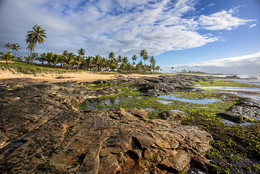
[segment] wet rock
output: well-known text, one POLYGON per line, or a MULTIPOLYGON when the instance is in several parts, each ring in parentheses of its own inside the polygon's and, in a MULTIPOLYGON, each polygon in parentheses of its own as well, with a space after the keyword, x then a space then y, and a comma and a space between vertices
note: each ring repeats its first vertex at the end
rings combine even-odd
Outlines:
POLYGON ((176 111, 172 110, 167 110, 169 111, 165 111, 159 114, 159 116, 160 118, 165 120, 172 119, 182 119, 186 117, 182 114, 176 111))
POLYGON ((255 121, 259 121, 260 119, 260 103, 257 101, 250 99, 242 99, 238 101, 238 103, 228 109, 228 110, 221 114, 220 115, 225 118, 233 121, 238 123, 243 122, 248 119, 251 120, 255 121))

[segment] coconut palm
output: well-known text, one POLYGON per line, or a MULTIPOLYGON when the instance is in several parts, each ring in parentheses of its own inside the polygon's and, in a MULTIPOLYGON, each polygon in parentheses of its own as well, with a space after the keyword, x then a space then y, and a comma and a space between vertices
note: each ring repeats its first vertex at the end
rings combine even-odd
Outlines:
POLYGON ((127 64, 126 62, 126 67, 125 67, 127 71, 131 71, 133 69, 133 65, 132 64, 128 62, 127 64))
POLYGON ((141 60, 140 61, 136 66, 136 70, 139 71, 143 68, 143 64, 141 60))
MULTIPOLYGON (((34 51, 36 47, 36 45, 32 43, 28 43, 27 50, 28 48, 28 56, 29 58, 32 54, 32 51, 34 51)), ((28 63, 30 64, 30 60, 28 63)))
POLYGON ((108 70, 110 67, 110 61, 107 59, 103 57, 102 56, 101 69, 103 69, 108 70))
POLYGON ((93 61, 94 57, 90 56, 88 56, 86 60, 85 58, 85 62, 87 69, 87 70, 91 70, 93 66, 93 61))
POLYGON ((30 59, 30 64, 34 62, 32 61, 35 60, 39 58, 38 53, 32 53, 32 55, 30 59))
POLYGON ((75 61, 74 61, 77 66, 77 70, 83 62, 84 61, 84 57, 80 55, 78 55, 75 59, 75 61))
POLYGON ((98 71, 102 70, 101 69, 103 59, 102 58, 100 55, 95 55, 95 56, 92 63, 94 63, 92 65, 97 68, 98 71))
POLYGON ((80 48, 82 49, 78 50, 78 53, 79 55, 84 57, 85 55, 85 49, 84 48, 80 48))
POLYGON ((41 61, 41 62, 43 66, 44 61, 48 60, 47 59, 47 57, 46 53, 42 53, 39 57, 38 60, 41 61))
POLYGON ((48 52, 46 56, 46 62, 47 60, 49 67, 51 65, 53 54, 52 52, 48 52))
POLYGON ((122 63, 122 56, 119 55, 117 61, 118 59, 118 63, 122 63))
POLYGON ((22 62, 23 61, 23 57, 22 56, 18 56, 16 59, 17 62, 22 62))
POLYGON ((145 61, 148 60, 148 54, 146 50, 144 49, 140 51, 140 56, 143 58, 144 62, 144 72, 145 70, 145 61))
POLYGON ((2 59, 6 61, 6 65, 7 65, 9 60, 13 60, 15 58, 11 55, 13 54, 9 52, 4 52, 6 53, 2 53, 2 59))
POLYGON ((42 44, 45 42, 45 38, 47 38, 46 33, 47 32, 40 27, 42 26, 35 25, 33 28, 33 30, 27 32, 26 41, 28 45, 28 47, 27 47, 30 51, 30 56, 32 55, 32 51, 36 48, 36 45, 37 43, 42 44))
POLYGON ((53 64, 53 68, 55 68, 57 63, 58 63, 58 62, 60 58, 60 54, 59 56, 56 52, 55 55, 54 53, 51 59, 51 63, 53 64))
POLYGON ((154 71, 156 62, 155 58, 152 56, 151 56, 149 61, 150 61, 151 64, 150 65, 152 70, 154 71))
POLYGON ((76 55, 73 53, 68 53, 68 54, 64 61, 67 65, 67 69, 70 69, 70 65, 74 62, 76 55))
POLYGON ((17 43, 13 43, 12 45, 11 43, 11 48, 14 52, 15 50, 15 57, 16 59, 16 55, 19 49, 20 49, 20 45, 17 43))
POLYGON ((4 47, 6 47, 8 50, 9 53, 11 48, 12 48, 12 44, 9 42, 5 44, 4 47))
POLYGON ((68 56, 69 53, 68 50, 64 50, 63 53, 64 56, 68 56))
POLYGON ((128 63, 128 57, 124 57, 122 61, 124 62, 122 63, 128 63))
POLYGON ((132 56, 133 63, 135 66, 135 61, 137 60, 137 56, 135 55, 132 56))
POLYGON ((115 71, 116 68, 117 70, 118 66, 118 61, 114 58, 110 60, 110 67, 112 71, 115 71))
POLYGON ((111 70, 112 69, 111 64, 113 59, 115 59, 115 55, 114 52, 110 52, 108 57, 109 59, 109 69, 111 70))

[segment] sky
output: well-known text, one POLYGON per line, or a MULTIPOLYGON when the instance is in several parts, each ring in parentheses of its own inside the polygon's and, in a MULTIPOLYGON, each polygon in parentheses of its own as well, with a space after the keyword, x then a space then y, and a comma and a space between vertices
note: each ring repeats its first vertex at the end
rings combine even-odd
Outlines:
POLYGON ((184 69, 198 71, 218 73, 251 74, 260 74, 260 0, 140 0, 23 0, 0 0, 0 51, 6 51, 3 45, 8 42, 21 44, 21 49, 18 54, 23 55, 27 55, 25 39, 27 31, 31 30, 34 25, 39 25, 46 30, 47 38, 45 43, 36 47, 36 52, 40 53, 45 52, 54 52, 61 53, 65 50, 76 53, 81 48, 86 49, 86 55, 93 56, 97 54, 107 57, 109 53, 113 51, 116 55, 128 56, 130 60, 133 54, 139 55, 140 50, 146 49, 149 55, 155 57, 157 64, 162 68, 163 72, 169 72, 173 66, 176 71, 184 69))

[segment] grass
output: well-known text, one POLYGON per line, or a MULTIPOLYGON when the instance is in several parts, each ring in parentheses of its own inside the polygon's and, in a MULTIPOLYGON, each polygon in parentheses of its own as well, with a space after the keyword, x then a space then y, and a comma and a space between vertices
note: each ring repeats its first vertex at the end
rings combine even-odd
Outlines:
MULTIPOLYGON (((47 67, 39 65, 34 64, 30 65, 24 62, 18 62, 8 61, 10 62, 6 65, 5 61, 0 61, 0 69, 4 70, 8 70, 14 73, 34 74, 45 73, 60 74, 70 72, 78 72, 85 71, 87 70, 82 70, 70 69, 70 70, 62 68, 54 67, 56 68, 47 67)), ((108 75, 115 74, 138 74, 148 75, 155 74, 163 74, 159 72, 155 72, 145 71, 147 72, 139 71, 133 71, 129 72, 125 71, 124 72, 108 71, 89 71, 89 73, 100 74, 108 75)))
POLYGON ((211 80, 207 81, 200 81, 195 84, 196 85, 203 86, 201 87, 210 86, 215 86, 219 87, 217 86, 226 87, 253 87, 260 88, 260 86, 256 85, 243 83, 231 81, 221 80, 211 80))
POLYGON ((26 63, 22 62, 10 62, 9 64, 1 63, 0 61, 0 69, 4 70, 8 70, 14 73, 34 74, 43 73, 47 73, 60 74, 68 72, 73 72, 76 70, 69 70, 61 68, 53 68, 41 66, 35 65, 30 65, 26 63))

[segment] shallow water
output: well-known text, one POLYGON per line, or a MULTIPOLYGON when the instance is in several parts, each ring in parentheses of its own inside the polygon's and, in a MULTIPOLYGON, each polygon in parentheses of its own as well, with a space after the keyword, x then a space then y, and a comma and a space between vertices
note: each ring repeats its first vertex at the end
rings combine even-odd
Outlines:
MULTIPOLYGON (((119 104, 120 100, 117 98, 108 98, 104 99, 96 98, 90 98, 92 99, 87 99, 85 102, 85 107, 84 109, 88 110, 99 109, 98 105, 114 105, 119 104)), ((106 107, 103 109, 108 109, 111 107, 106 107)))
POLYGON ((260 102, 260 88, 244 87, 217 87, 213 86, 215 87, 207 86, 209 87, 199 87, 197 88, 204 89, 215 89, 222 90, 226 93, 234 94, 239 96, 249 98, 260 102), (253 92, 258 93, 256 94, 247 94, 242 92, 248 92, 246 91, 253 92))
POLYGON ((247 126, 256 124, 258 123, 252 123, 248 122, 242 123, 239 124, 226 119, 221 118, 223 119, 221 119, 222 121, 223 122, 230 125, 236 125, 247 126))
MULTIPOLYGON (((171 95, 165 95, 157 97, 159 98, 171 100, 175 100, 183 102, 186 102, 198 104, 208 104, 213 103, 221 100, 215 99, 191 99, 179 98, 175 95, 173 94, 169 94, 171 95)), ((164 104, 163 102, 165 101, 161 102, 164 104)))

